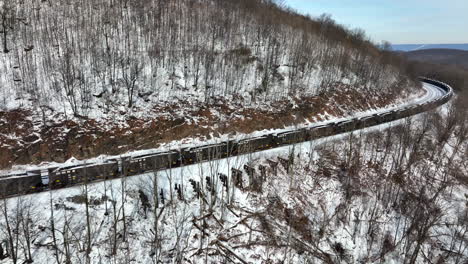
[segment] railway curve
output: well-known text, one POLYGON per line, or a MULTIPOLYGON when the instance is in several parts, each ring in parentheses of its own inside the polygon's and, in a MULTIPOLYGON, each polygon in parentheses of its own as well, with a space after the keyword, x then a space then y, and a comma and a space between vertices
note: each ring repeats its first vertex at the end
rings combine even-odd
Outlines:
POLYGON ((92 182, 134 175, 203 162, 209 160, 225 158, 279 147, 287 145, 309 141, 391 122, 425 112, 438 107, 448 102, 453 97, 453 89, 448 85, 442 82, 428 78, 419 77, 427 91, 424 96, 400 105, 369 114, 364 114, 350 119, 277 133, 263 135, 263 136, 238 140, 230 140, 225 142, 163 152, 159 152, 137 156, 117 158, 111 158, 101 163, 86 163, 77 165, 60 167, 49 167, 31 170, 10 174, 0 175, 0 198, 74 186, 87 182, 92 182))

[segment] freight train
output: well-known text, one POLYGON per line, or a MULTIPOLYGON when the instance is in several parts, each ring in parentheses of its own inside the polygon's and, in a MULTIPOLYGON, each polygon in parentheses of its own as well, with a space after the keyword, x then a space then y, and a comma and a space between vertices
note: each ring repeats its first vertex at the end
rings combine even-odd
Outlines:
POLYGON ((127 157, 109 159, 101 163, 88 163, 65 167, 53 167, 0 176, 0 197, 37 192, 47 189, 56 189, 83 183, 134 175, 192 164, 204 161, 224 158, 278 147, 312 140, 381 124, 404 118, 427 111, 444 104, 450 100, 453 95, 453 89, 448 85, 438 81, 426 78, 419 78, 424 82, 437 86, 446 93, 443 96, 430 101, 387 112, 323 125, 271 134, 258 137, 238 140, 232 140, 220 143, 163 152, 127 157))

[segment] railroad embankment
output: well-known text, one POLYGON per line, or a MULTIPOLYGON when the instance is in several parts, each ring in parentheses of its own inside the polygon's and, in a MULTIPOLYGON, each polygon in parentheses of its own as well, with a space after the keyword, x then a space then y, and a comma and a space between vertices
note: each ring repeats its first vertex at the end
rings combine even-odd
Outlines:
POLYGON ((335 84, 336 88, 327 93, 315 96, 301 97, 292 97, 288 100, 246 106, 245 102, 220 98, 214 104, 206 104, 199 102, 180 101, 164 105, 156 105, 149 109, 139 109, 135 107, 132 112, 116 111, 109 113, 109 118, 97 119, 68 118, 47 108, 43 114, 26 110, 17 110, 0 113, 0 168, 5 169, 14 165, 45 162, 46 161, 62 162, 70 158, 85 159, 103 155, 116 155, 136 150, 155 148, 174 141, 187 142, 196 140, 203 141, 211 138, 249 134, 256 131, 277 129, 348 116, 358 112, 381 108, 404 101, 411 97, 420 96, 424 91, 419 89, 412 95, 395 93, 359 92, 345 84, 335 84), (151 112, 142 117, 137 114, 143 111, 151 112))

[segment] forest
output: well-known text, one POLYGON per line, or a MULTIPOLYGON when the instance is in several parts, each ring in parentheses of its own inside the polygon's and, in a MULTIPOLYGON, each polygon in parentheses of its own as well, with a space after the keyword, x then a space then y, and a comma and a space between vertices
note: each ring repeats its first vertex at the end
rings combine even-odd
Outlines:
POLYGON ((165 263, 287 263, 465 263, 468 259, 468 205, 467 151, 468 135, 466 97, 459 97, 455 101, 435 111, 365 130, 293 145, 264 152, 252 153, 221 160, 213 158, 206 162, 142 175, 94 183, 85 182, 75 187, 8 199, 0 196, 0 262, 9 263, 165 263))
POLYGON ((87 159, 103 155, 117 155, 136 150, 156 148, 175 140, 205 140, 209 138, 243 134, 258 130, 277 129, 330 118, 341 117, 360 111, 373 109, 407 100, 424 92, 405 59, 390 52, 390 44, 374 45, 362 30, 348 28, 338 24, 327 14, 314 17, 303 15, 287 7, 282 1, 264 0, 118 0, 76 0, 66 1, 0 0, 0 36, 1 40, 0 65, 0 149, 0 170, 17 165, 45 162, 64 162, 72 158, 87 159), (260 120, 267 112, 277 115, 260 120), (303 107, 315 116, 304 114, 303 107))
POLYGON ((369 41, 362 30, 346 28, 337 24, 328 14, 317 18, 301 15, 287 8, 281 1, 265 0, 224 1, 220 0, 163 0, 153 1, 131 0, 95 0, 50 1, 12 0, 2 2, 0 10, 2 40, 0 92, 0 110, 20 108, 33 109, 38 113, 59 112, 70 118, 96 118, 119 111, 129 112, 136 105, 152 105, 171 100, 188 100, 208 103, 217 97, 242 98, 250 105, 260 101, 272 101, 292 96, 323 93, 334 88, 334 83, 343 82, 363 91, 372 90, 386 95, 414 83, 401 58, 394 56, 383 48, 378 48, 369 41))
POLYGON ((449 83, 457 92, 456 100, 434 111, 366 130, 265 151, 150 173, 94 183, 88 182, 69 188, 10 198, 0 195, 0 263, 379 263, 466 263, 468 259, 468 127, 467 96, 468 74, 463 70, 435 64, 411 62, 390 50, 390 44, 374 45, 360 29, 350 29, 338 24, 328 15, 313 17, 300 14, 275 0, 0 0, 0 168, 45 161, 64 161, 70 157, 87 158, 161 146, 161 142, 177 141, 164 147, 180 148, 180 143, 198 133, 210 139, 241 131, 243 136, 258 130, 299 126, 300 122, 323 121, 400 102, 422 93, 416 77, 422 75, 449 83))

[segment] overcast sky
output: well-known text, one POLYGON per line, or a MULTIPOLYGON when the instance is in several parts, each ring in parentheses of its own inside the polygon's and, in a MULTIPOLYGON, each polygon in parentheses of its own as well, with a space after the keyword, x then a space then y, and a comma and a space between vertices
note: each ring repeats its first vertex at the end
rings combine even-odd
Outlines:
POLYGON ((286 4, 295 9, 301 13, 308 14, 315 17, 325 13, 331 14, 332 18, 340 24, 353 28, 363 28, 373 41, 379 43, 383 40, 389 41, 393 44, 437 44, 460 43, 468 43, 468 0, 285 0, 286 4))

